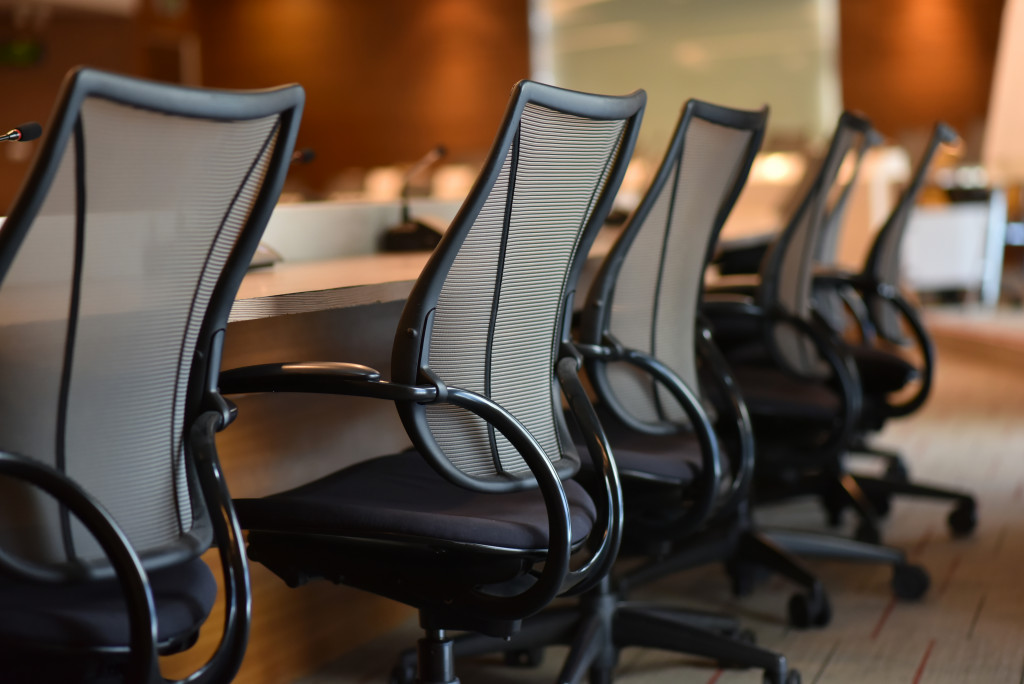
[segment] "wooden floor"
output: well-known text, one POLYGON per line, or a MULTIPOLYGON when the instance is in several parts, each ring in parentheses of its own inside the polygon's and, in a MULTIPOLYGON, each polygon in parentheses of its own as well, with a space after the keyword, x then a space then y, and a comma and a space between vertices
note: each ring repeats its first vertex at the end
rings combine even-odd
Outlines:
MULTIPOLYGON (((783 652, 807 683, 939 684, 988 683, 1024 684, 1024 361, 1011 344, 994 351, 938 334, 940 359, 935 392, 926 407, 911 418, 892 423, 874 442, 902 450, 915 480, 951 484, 974 491, 980 502, 980 524, 971 539, 953 540, 946 530, 947 504, 897 500, 885 528, 886 541, 907 551, 912 562, 924 565, 931 574, 932 588, 923 600, 911 604, 891 599, 888 568, 819 561, 807 561, 828 588, 835 613, 829 627, 801 632, 785 626, 785 605, 793 589, 781 580, 771 580, 750 597, 734 599, 720 567, 710 567, 666 579, 637 593, 637 597, 735 613, 757 634, 759 644, 783 652)), ((616 681, 626 684, 730 684, 736 682, 762 682, 759 672, 717 669, 714 665, 675 654, 628 648, 622 655, 616 681)), ((416 626, 411 620, 406 626, 351 653, 315 675, 300 680, 302 684, 385 682, 395 654, 418 638, 416 626)), ((457 670, 464 683, 554 682, 565 649, 552 648, 538 669, 509 669, 491 662, 459 662, 457 670)), ((797 504, 759 514, 761 522, 823 529, 822 515, 816 505, 797 504)), ((865 470, 877 466, 865 460, 865 470)))

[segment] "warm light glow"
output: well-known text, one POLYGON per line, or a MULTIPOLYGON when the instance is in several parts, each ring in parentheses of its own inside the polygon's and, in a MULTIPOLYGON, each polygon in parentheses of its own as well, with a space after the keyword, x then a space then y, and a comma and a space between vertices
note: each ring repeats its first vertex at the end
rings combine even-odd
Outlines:
POLYGON ((777 152, 758 155, 755 160, 750 173, 751 180, 764 183, 777 184, 784 184, 795 183, 803 171, 805 163, 799 155, 792 153, 777 152))

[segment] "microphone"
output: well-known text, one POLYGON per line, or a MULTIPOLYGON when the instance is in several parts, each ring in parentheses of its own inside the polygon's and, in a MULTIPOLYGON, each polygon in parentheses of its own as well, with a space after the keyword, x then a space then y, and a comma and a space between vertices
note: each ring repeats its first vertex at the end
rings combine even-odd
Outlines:
POLYGON ((7 141, 11 141, 26 142, 37 139, 42 133, 42 128, 40 124, 36 122, 28 122, 12 129, 0 137, 0 142, 7 141))
POLYGON ((411 181, 421 173, 444 157, 448 153, 444 145, 437 145, 416 161, 404 175, 401 191, 401 223, 388 229, 381 238, 381 249, 385 251, 412 251, 433 249, 440 240, 441 236, 435 229, 420 221, 411 219, 409 209, 409 196, 411 181))
POLYGON ((291 164, 306 164, 314 160, 316 156, 315 152, 312 148, 307 147, 294 150, 291 160, 291 164))

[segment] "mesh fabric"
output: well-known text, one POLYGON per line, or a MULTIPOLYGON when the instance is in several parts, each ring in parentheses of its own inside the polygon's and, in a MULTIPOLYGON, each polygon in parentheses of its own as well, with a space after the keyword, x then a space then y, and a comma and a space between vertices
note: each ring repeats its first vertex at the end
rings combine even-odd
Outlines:
MULTIPOLYGON (((553 383, 554 362, 567 278, 580 237, 605 184, 624 131, 624 121, 582 118, 529 103, 523 113, 515 141, 507 152, 500 175, 468 233, 442 287, 433 318, 429 356, 430 367, 446 384, 483 394, 505 408, 529 430, 553 462, 561 458, 553 383)), ((470 476, 527 472, 527 466, 512 445, 477 418, 450 406, 426 406, 427 423, 436 442, 454 465, 470 476)))
MULTIPOLYGON (((232 122, 177 117, 90 97, 82 104, 79 127, 66 148, 57 178, 0 288, 0 411, 0 445, 61 468, 103 504, 142 554, 177 540, 192 524, 185 478, 184 449, 186 397, 197 337, 212 293, 227 258, 250 211, 273 150, 279 117, 232 122), (81 224, 80 271, 75 270, 76 221, 81 224)), ((36 501, 40 518, 19 513, 14 518, 34 527, 24 530, 49 560, 102 557, 92 538, 73 521, 67 530, 54 504, 36 501)), ((19 512, 31 495, 21 491, 19 512)))

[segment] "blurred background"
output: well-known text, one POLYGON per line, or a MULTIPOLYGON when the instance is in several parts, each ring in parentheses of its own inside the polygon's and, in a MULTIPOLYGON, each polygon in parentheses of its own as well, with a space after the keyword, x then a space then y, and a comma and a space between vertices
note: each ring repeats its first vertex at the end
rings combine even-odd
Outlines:
MULTIPOLYGON (((954 126, 964 139, 956 154, 939 159, 924 204, 939 205, 955 199, 979 202, 970 225, 932 229, 931 237, 955 242, 973 255, 971 265, 911 264, 909 276, 919 291, 945 299, 1021 302, 1019 243, 1024 243, 1016 190, 996 198, 1007 221, 991 226, 990 184, 981 161, 1005 0, 378 0, 0 0, 0 74, 5 85, 0 128, 33 119, 45 123, 64 73, 79 63, 166 81, 225 88, 253 88, 300 81, 309 96, 298 143, 312 160, 292 167, 284 200, 387 201, 399 195, 404 170, 440 144, 445 148, 444 160, 416 178, 411 192, 456 202, 463 196, 489 146, 514 82, 529 77, 571 88, 610 93, 646 88, 650 97, 636 159, 621 200, 629 206, 661 154, 685 98, 696 97, 731 106, 772 108, 764 151, 725 235, 740 236, 778 226, 787 189, 797 182, 809 156, 823 148, 843 108, 866 113, 889 143, 866 164, 861 197, 851 210, 840 261, 856 265, 937 118, 954 126)), ((0 206, 8 207, 25 175, 35 142, 0 147, 0 206)))

